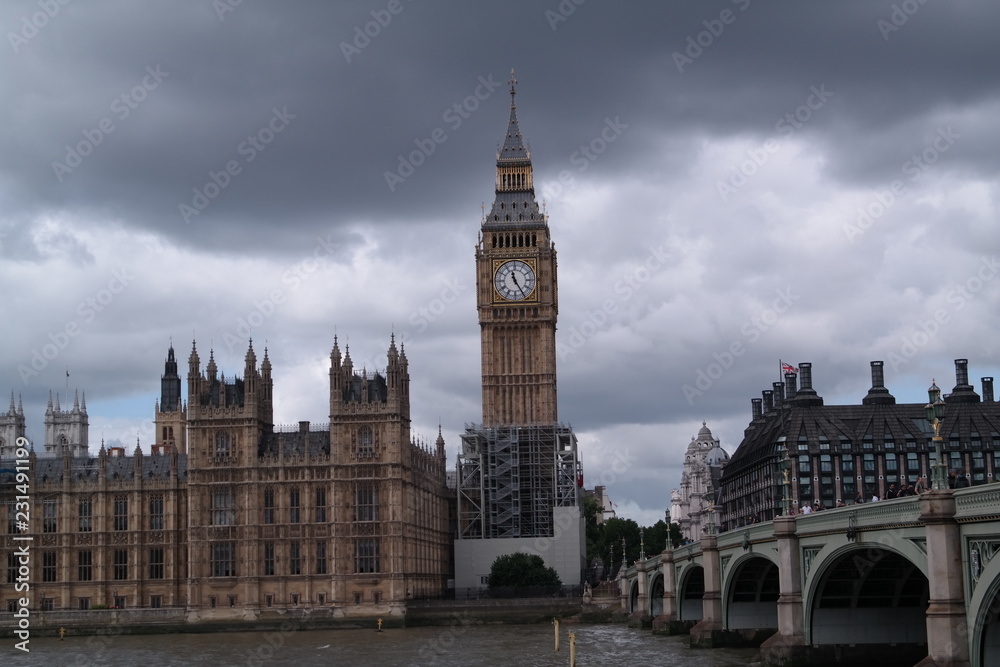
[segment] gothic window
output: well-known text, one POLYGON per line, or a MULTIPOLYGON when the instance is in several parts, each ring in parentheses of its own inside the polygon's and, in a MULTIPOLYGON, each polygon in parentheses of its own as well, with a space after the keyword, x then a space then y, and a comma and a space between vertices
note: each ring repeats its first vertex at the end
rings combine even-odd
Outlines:
POLYGON ((165 441, 169 438, 168 437, 167 435, 168 431, 166 426, 162 427, 162 440, 165 441))
POLYGON ((53 499, 43 500, 43 532, 48 533, 55 533, 57 530, 57 521, 58 501, 53 499))
POLYGON ((315 521, 318 523, 325 523, 327 519, 326 516, 326 493, 324 488, 317 488, 315 494, 315 521))
POLYGON ((230 434, 226 432, 221 432, 215 435, 215 457, 227 457, 231 456, 231 441, 230 434))
POLYGON ((164 500, 162 495, 155 495, 150 498, 150 524, 149 526, 150 530, 164 530, 164 500))
POLYGON ((300 492, 298 488, 294 488, 289 491, 289 523, 300 523, 300 492))
POLYGON ((149 551, 149 579, 164 579, 164 550, 161 548, 151 548, 149 551))
POLYGON ((78 554, 78 580, 82 582, 91 581, 92 579, 93 557, 93 551, 80 551, 78 554))
POLYGON ((264 489, 264 500, 263 504, 264 512, 263 520, 265 524, 273 524, 275 521, 275 499, 274 490, 271 486, 264 489))
POLYGON ((369 538, 355 540, 355 573, 376 573, 380 571, 379 554, 379 543, 377 539, 369 538))
POLYGON ((9 501, 6 503, 7 507, 7 533, 12 535, 19 531, 16 530, 16 505, 15 501, 9 501))
POLYGON ((301 574, 301 543, 297 541, 292 541, 289 546, 289 575, 297 575, 301 574))
POLYGON ((114 505, 113 528, 116 531, 128 531, 128 499, 125 495, 114 496, 114 505))
POLYGON ((229 487, 224 489, 216 489, 212 495, 212 508, 211 525, 222 526, 231 525, 235 524, 236 505, 235 500, 235 491, 229 487))
POLYGON ((356 488, 355 497, 355 521, 379 521, 379 496, 377 487, 373 484, 361 484, 356 488))
POLYGON ((128 580, 128 549, 115 549, 113 555, 113 576, 114 580, 128 580))
POLYGON ((18 571, 18 558, 13 550, 8 552, 7 563, 7 575, 6 580, 8 584, 16 583, 18 571))
POLYGON ((361 458, 369 458, 374 456, 374 445, 372 428, 369 426, 363 426, 359 429, 358 436, 358 456, 361 458))
POLYGON ((316 543, 316 574, 321 575, 327 574, 327 566, 326 543, 321 541, 316 543))
POLYGON ((236 550, 234 542, 221 542, 212 544, 211 561, 211 576, 216 577, 229 577, 236 576, 236 550))
POLYGON ((53 582, 57 581, 57 553, 53 551, 43 552, 42 582, 53 582))
POLYGON ((275 551, 273 542, 264 542, 263 569, 263 574, 266 576, 271 576, 275 574, 275 551))

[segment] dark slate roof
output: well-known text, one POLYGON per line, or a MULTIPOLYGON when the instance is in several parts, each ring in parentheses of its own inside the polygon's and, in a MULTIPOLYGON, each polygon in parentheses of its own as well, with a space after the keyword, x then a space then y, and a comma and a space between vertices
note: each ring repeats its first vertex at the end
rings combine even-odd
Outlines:
POLYGON ((375 373, 365 380, 359 374, 354 374, 344 387, 343 396, 345 402, 387 402, 388 392, 386 378, 379 373, 375 373))
POLYGON ((260 456, 270 456, 288 458, 296 457, 309 458, 330 455, 330 430, 300 431, 291 432, 273 432, 266 435, 260 451, 260 456))
MULTIPOLYGON (((884 452, 885 442, 894 442, 896 451, 905 451, 903 444, 914 441, 918 451, 928 451, 933 433, 925 415, 924 404, 889 404, 879 403, 863 405, 817 406, 802 407, 786 404, 750 422, 743 440, 724 469, 723 481, 764 463, 776 461, 779 440, 791 445, 807 444, 810 453, 820 453, 820 442, 827 441, 836 448, 845 438, 854 453, 864 452, 863 444, 870 441, 874 452, 884 452)), ((946 444, 953 441, 966 451, 976 434, 984 447, 990 447, 995 439, 1000 438, 1000 402, 949 401, 947 406, 941 434, 946 444)), ((795 449, 790 455, 800 453, 795 449)))
MULTIPOLYGON (((62 482, 65 469, 65 462, 69 460, 69 471, 72 481, 84 483, 97 482, 100 459, 96 457, 77 457, 66 459, 62 457, 37 457, 33 469, 36 483, 62 482)), ((134 479, 136 474, 135 456, 108 457, 105 461, 105 470, 106 478, 111 481, 120 479, 129 480, 134 479)), ((141 474, 144 479, 168 479, 170 475, 171 455, 143 455, 141 463, 141 474)), ((187 471, 187 455, 178 455, 178 477, 185 480, 187 471)), ((0 469, 13 468, 13 464, 8 466, 0 462, 0 469)))
POLYGON ((502 147, 498 153, 498 164, 530 164, 530 155, 526 147, 518 125, 515 97, 516 93, 515 87, 516 81, 512 74, 510 91, 511 97, 511 106, 508 126, 502 147))

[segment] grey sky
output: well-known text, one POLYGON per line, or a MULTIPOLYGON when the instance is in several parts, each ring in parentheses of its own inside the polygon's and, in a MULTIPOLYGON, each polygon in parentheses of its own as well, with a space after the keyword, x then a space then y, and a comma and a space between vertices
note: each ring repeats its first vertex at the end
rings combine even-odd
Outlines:
POLYGON ((258 349, 267 344, 274 368, 277 422, 327 421, 327 369, 334 333, 349 343, 356 366, 382 367, 391 332, 404 341, 411 367, 414 432, 433 440, 440 419, 453 465, 462 426, 481 417, 473 261, 482 205, 491 203, 496 151, 508 114, 507 78, 516 69, 520 126, 531 146, 539 201, 546 205, 559 257, 560 416, 580 434, 587 485, 607 480, 620 512, 650 524, 666 509, 686 445, 704 419, 732 453, 750 416, 750 399, 777 379, 778 360, 814 362, 814 387, 830 402, 856 402, 868 387, 868 361, 885 359, 887 384, 900 401, 922 401, 932 376, 950 389, 954 357, 969 358, 972 378, 1000 373, 997 235, 1000 95, 997 3, 980 1, 716 2, 287 2, 190 0, 176 3, 20 2, 0 5, 0 92, 0 299, 5 317, 0 352, 1 389, 23 395, 31 436, 38 440, 48 391, 86 390, 94 449, 102 437, 150 443, 149 423, 170 339, 183 363, 194 336, 228 374, 241 372, 249 323, 258 349), (630 464, 620 475, 610 467, 625 451, 630 464))

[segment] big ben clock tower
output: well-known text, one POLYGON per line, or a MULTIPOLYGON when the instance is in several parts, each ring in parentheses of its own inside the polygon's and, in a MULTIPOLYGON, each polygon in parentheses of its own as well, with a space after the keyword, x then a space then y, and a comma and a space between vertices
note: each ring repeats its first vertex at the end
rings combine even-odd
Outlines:
POLYGON ((546 565, 555 569, 564 583, 578 583, 585 568, 585 531, 580 505, 581 472, 573 427, 558 422, 557 409, 555 332, 557 315, 556 253, 550 238, 548 224, 535 199, 531 158, 519 129, 515 102, 516 84, 512 71, 510 116, 506 135, 497 156, 494 203, 483 219, 476 249, 477 311, 481 332, 483 424, 467 424, 457 462, 457 532, 455 544, 455 583, 457 588, 481 587, 498 555, 522 551, 541 555, 546 565))
POLYGON ((512 72, 510 83, 511 107, 507 132, 497 156, 495 199, 489 214, 484 217, 476 251, 478 312, 481 329, 483 426, 546 424, 557 423, 556 366, 555 336, 557 313, 556 253, 550 238, 546 216, 542 214, 535 199, 531 158, 520 131, 516 111, 516 82, 512 72))

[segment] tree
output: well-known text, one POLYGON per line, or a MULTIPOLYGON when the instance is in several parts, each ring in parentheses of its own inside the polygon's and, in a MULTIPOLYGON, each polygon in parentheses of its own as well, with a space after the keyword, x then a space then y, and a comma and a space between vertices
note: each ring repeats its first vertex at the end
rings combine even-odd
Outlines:
POLYGON ((489 576, 488 585, 491 591, 502 588, 529 587, 561 587, 561 581, 557 572, 552 567, 547 567, 540 556, 519 552, 511 554, 498 556, 491 566, 491 572, 489 576))

